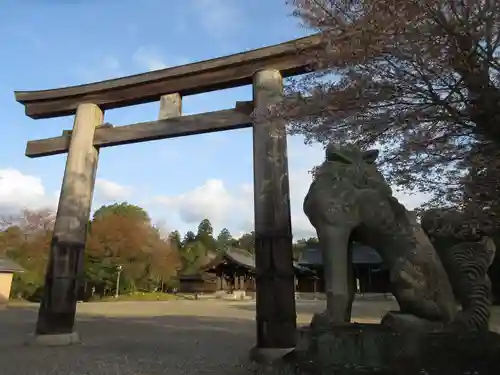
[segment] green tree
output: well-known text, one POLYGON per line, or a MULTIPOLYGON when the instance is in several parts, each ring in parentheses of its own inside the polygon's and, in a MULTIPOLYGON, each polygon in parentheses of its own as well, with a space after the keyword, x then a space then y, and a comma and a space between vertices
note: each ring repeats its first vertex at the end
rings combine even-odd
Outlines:
POLYGON ((213 234, 213 228, 211 223, 209 219, 206 218, 202 220, 198 226, 197 231, 197 235, 208 235, 212 236, 213 234))
POLYGON ((19 226, 15 225, 7 228, 0 232, 0 255, 8 256, 12 253, 18 250, 21 245, 24 241, 24 234, 19 226))
POLYGON ((306 239, 304 238, 297 240, 297 242, 293 244, 293 256, 295 260, 298 260, 303 250, 310 247, 316 247, 320 244, 319 243, 318 239, 315 237, 310 237, 306 239))
POLYGON ((23 236, 22 242, 18 243, 11 247, 8 253, 9 257, 23 267, 26 271, 17 275, 13 281, 12 290, 13 295, 35 301, 39 300, 44 282, 45 273, 47 266, 52 235, 52 231, 36 230, 36 232, 23 236))
POLYGON ((311 246, 315 246, 319 245, 319 241, 318 238, 314 237, 310 237, 305 240, 306 245, 311 246))
POLYGON ((179 250, 182 246, 182 241, 180 233, 178 230, 174 230, 169 234, 168 239, 175 248, 179 250))
POLYGON ((232 246, 233 240, 232 236, 228 229, 227 228, 223 228, 217 237, 217 248, 222 251, 225 251, 232 246))
POLYGON ((44 278, 47 265, 50 246, 52 235, 52 229, 54 221, 54 217, 53 213, 47 210, 42 210, 34 211, 24 210, 17 215, 11 217, 12 220, 3 220, 3 224, 12 226, 5 228, 0 234, 0 255, 6 255, 24 268, 25 272, 19 274, 14 277, 12 285, 12 294, 18 297, 27 298, 33 300, 39 300, 44 282, 44 278))
POLYGON ((94 221, 104 217, 111 214, 118 216, 129 217, 133 218, 146 223, 150 223, 151 221, 149 215, 143 208, 136 205, 130 204, 126 202, 116 203, 109 205, 104 205, 99 208, 94 212, 93 219, 94 221))
POLYGON ((217 250, 217 243, 213 236, 213 228, 211 223, 209 219, 203 219, 198 226, 196 238, 197 241, 201 241, 207 249, 212 250, 217 250))
POLYGON ((207 249, 201 241, 193 241, 185 245, 180 253, 180 256, 182 264, 182 273, 188 274, 197 272, 202 265, 207 255, 207 249))
POLYGON ((115 288, 118 270, 117 271, 118 264, 115 263, 112 258, 97 257, 86 253, 84 261, 84 285, 87 296, 92 295, 91 289, 95 287, 95 292, 99 295, 104 295, 115 288))
POLYGON ((182 242, 183 247, 188 245, 190 243, 195 241, 196 240, 196 236, 194 232, 192 231, 187 231, 182 242))
POLYGON ((238 241, 239 245, 240 248, 245 250, 253 254, 255 251, 255 234, 253 230, 252 232, 243 234, 239 239, 238 241))

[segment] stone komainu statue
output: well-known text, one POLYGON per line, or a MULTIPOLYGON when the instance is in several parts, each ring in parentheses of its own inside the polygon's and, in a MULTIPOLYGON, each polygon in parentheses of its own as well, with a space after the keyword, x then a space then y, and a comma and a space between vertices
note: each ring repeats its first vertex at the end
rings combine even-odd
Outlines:
POLYGON ((350 260, 349 241, 356 241, 372 247, 377 250, 389 268, 393 292, 399 304, 402 313, 411 314, 425 319, 446 322, 452 321, 456 312, 452 288, 439 257, 427 236, 405 208, 393 195, 389 186, 375 164, 378 154, 378 150, 362 151, 353 145, 332 145, 327 146, 325 162, 317 168, 314 179, 305 198, 303 207, 306 215, 316 230, 323 255, 327 308, 324 315, 334 324, 350 321, 350 311, 354 296, 349 281, 350 260))
POLYGON ((487 273, 490 266, 495 256, 496 248, 492 239, 484 234, 481 230, 467 225, 467 221, 460 212, 450 209, 433 209, 425 212, 422 217, 421 226, 435 245, 437 251, 448 274, 455 295, 462 305, 462 309, 454 320, 453 325, 457 327, 469 330, 488 330, 489 326, 491 302, 491 283, 487 273))

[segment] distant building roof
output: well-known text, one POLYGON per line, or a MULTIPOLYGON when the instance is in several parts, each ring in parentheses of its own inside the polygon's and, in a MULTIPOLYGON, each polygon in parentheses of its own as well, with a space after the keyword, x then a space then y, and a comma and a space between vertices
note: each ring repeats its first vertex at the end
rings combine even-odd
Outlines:
MULTIPOLYGON (((220 264, 225 261, 231 262, 249 269, 254 271, 255 267, 255 260, 254 255, 247 251, 242 249, 236 248, 230 248, 223 252, 218 253, 212 252, 208 252, 207 257, 203 263, 200 267, 200 270, 195 272, 194 275, 203 270, 208 270, 216 267, 220 264)), ((311 270, 301 265, 294 261, 293 265, 296 271, 301 272, 309 272, 310 274, 311 270)))
MULTIPOLYGON (((353 264, 374 264, 378 265, 384 262, 376 250, 368 246, 363 245, 359 244, 354 244, 351 248, 352 254, 352 258, 353 264)), ((321 250, 317 247, 307 247, 301 252, 300 257, 298 261, 299 265, 322 265, 323 263, 321 250)))
MULTIPOLYGON (((226 256, 235 262, 242 265, 255 270, 255 259, 254 255, 245 250, 233 248, 225 252, 226 256)), ((309 269, 302 266, 296 262, 293 262, 293 266, 297 271, 302 272, 310 272, 309 269)))
POLYGON ((17 272, 24 272, 25 270, 19 265, 11 260, 6 258, 0 257, 0 272, 5 272, 3 273, 10 272, 14 273, 17 272))
POLYGON ((249 268, 255 268, 255 260, 253 255, 247 251, 245 250, 235 248, 231 248, 226 251, 225 252, 226 257, 236 263, 249 268))
POLYGON ((188 274, 184 274, 179 276, 179 279, 183 281, 214 281, 215 277, 208 273, 198 272, 196 273, 188 274))

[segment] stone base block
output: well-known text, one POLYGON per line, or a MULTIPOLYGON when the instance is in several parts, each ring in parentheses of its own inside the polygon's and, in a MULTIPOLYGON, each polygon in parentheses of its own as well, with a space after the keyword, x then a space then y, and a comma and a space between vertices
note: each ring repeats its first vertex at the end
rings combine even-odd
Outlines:
POLYGON ((421 333, 426 332, 439 332, 445 330, 445 325, 440 322, 434 322, 409 314, 405 314, 398 311, 390 311, 382 318, 381 324, 386 327, 393 331, 402 332, 417 332, 421 333))
POLYGON ((261 364, 271 364, 281 360, 288 354, 292 352, 296 348, 265 348, 253 347, 250 351, 250 359, 255 362, 261 364))
POLYGON ((80 343, 79 333, 75 332, 71 333, 63 334, 52 334, 38 335, 34 335, 29 338, 26 343, 27 345, 50 346, 64 346, 78 344, 80 343))
POLYGON ((500 373, 500 335, 493 332, 409 332, 395 331, 379 324, 352 324, 323 331, 307 329, 300 334, 297 349, 290 358, 296 367, 305 372, 312 372, 316 374, 392 374, 396 375, 439 374, 462 374, 491 375, 500 373))
POLYGON ((235 290, 231 293, 227 293, 221 297, 222 299, 227 300, 242 300, 246 299, 246 292, 243 290, 235 290))

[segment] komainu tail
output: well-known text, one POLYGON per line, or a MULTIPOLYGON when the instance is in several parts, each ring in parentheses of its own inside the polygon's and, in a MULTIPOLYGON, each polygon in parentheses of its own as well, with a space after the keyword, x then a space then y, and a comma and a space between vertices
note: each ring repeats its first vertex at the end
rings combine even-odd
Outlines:
POLYGON ((475 331, 488 330, 489 326, 491 302, 491 284, 487 272, 494 259, 496 247, 492 239, 484 235, 480 242, 463 242, 444 250, 439 251, 454 291, 462 306, 462 310, 457 316, 453 324, 455 326, 463 329, 475 331))

